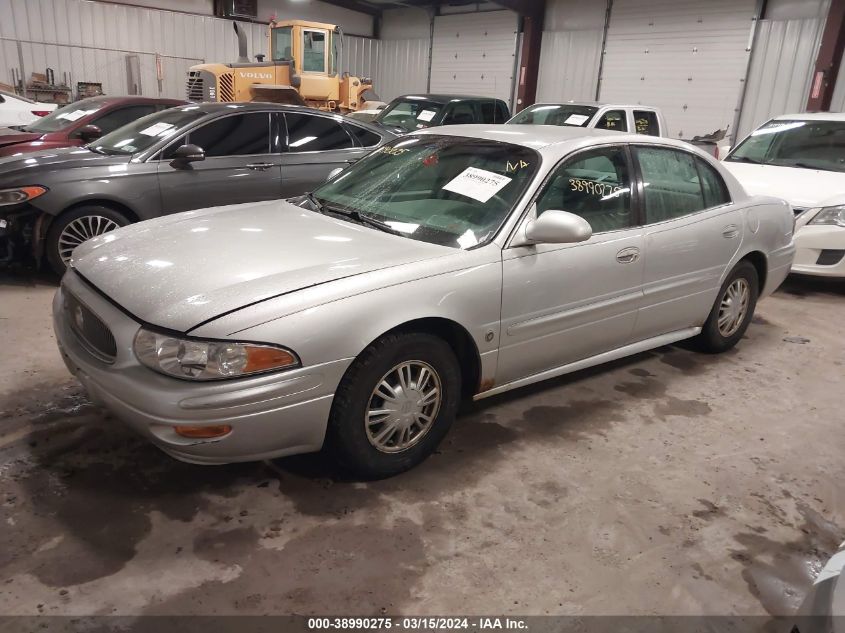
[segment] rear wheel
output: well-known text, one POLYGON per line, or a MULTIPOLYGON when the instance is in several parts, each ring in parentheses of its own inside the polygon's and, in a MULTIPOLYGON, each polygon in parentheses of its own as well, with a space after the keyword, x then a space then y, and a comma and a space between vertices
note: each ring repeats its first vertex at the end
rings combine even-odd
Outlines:
POLYGON ((455 417, 460 397, 461 374, 458 362, 450 346, 438 337, 423 333, 385 335, 362 352, 346 373, 335 395, 330 417, 326 443, 345 469, 360 477, 371 479, 391 476, 412 468, 431 454, 446 434, 455 417))
POLYGON ((759 291, 757 270, 749 261, 741 261, 730 273, 720 289, 718 297, 701 332, 694 341, 703 352, 718 353, 730 349, 742 338, 753 316, 759 291))
POLYGON ((45 246, 46 256, 51 268, 59 275, 63 275, 74 249, 86 240, 103 234, 130 223, 130 219, 120 212, 105 206, 91 205, 74 209, 61 215, 52 222, 47 234, 45 246))

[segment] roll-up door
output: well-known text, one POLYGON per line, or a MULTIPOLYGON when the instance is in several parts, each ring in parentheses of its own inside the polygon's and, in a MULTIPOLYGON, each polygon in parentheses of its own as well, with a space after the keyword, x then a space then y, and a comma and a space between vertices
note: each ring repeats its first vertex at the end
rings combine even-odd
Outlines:
POLYGON ((607 102, 630 102, 661 107, 666 117, 670 135, 686 139, 730 126, 732 132, 749 58, 750 40, 757 0, 613 0, 601 77, 600 100, 607 102))
POLYGON ((518 24, 516 13, 506 10, 435 16, 431 68, 430 92, 434 93, 478 95, 499 98, 510 104, 512 92, 518 24))

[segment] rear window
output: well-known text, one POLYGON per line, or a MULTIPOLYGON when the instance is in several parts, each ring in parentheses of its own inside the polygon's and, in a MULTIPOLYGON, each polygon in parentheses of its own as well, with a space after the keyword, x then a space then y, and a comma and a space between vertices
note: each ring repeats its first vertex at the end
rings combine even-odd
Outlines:
POLYGON ((517 114, 507 123, 514 124, 529 124, 586 127, 599 108, 593 106, 570 104, 538 104, 528 107, 517 114))

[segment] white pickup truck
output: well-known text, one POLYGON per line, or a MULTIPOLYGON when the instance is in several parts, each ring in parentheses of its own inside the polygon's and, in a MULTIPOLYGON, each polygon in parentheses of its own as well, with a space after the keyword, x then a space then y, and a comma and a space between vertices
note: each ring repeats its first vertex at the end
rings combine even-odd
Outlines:
POLYGON ((605 129, 623 132, 632 132, 655 136, 668 136, 666 123, 662 113, 658 108, 648 106, 590 102, 567 102, 565 103, 540 103, 529 106, 518 113, 506 123, 511 124, 558 125, 605 129))

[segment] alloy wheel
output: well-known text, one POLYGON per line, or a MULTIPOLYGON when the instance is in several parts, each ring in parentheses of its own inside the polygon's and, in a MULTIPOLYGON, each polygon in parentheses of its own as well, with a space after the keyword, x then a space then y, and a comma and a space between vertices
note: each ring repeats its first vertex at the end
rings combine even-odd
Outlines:
POLYGON ((58 241, 59 254, 63 262, 67 265, 74 249, 85 241, 121 227, 114 220, 100 215, 89 215, 77 218, 72 221, 61 231, 58 241))

